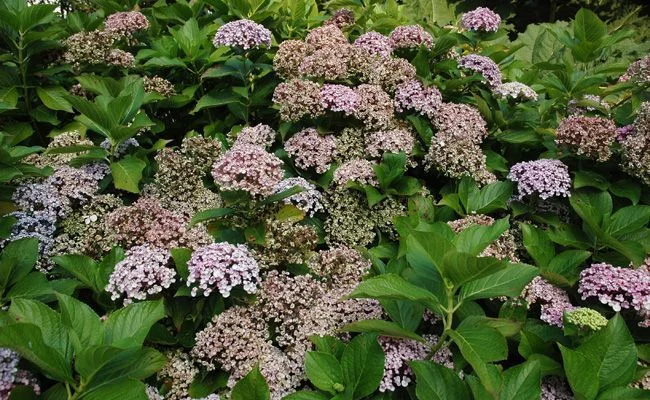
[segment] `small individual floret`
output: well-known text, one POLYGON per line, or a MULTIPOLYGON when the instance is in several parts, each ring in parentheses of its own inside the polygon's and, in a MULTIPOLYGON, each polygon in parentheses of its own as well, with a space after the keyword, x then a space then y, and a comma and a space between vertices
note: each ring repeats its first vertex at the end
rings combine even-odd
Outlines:
POLYGON ((404 152, 408 156, 412 151, 415 144, 415 138, 412 132, 406 129, 399 128, 391 130, 374 132, 366 137, 366 150, 369 156, 377 158, 381 157, 385 152, 394 153, 404 152))
POLYGON ((335 170, 333 180, 335 184, 343 186, 350 182, 354 182, 363 185, 379 186, 376 178, 376 174, 373 168, 374 164, 368 160, 362 159, 352 159, 342 164, 335 170))
POLYGON ((88 32, 83 31, 72 35, 62 42, 66 49, 62 57, 64 62, 72 64, 77 68, 82 64, 105 64, 113 46, 117 36, 113 33, 105 31, 96 30, 88 32))
POLYGON ((323 210, 323 206, 321 202, 322 194, 317 190, 316 186, 310 183, 301 177, 291 177, 283 180, 277 184, 274 190, 274 193, 280 193, 293 187, 297 186, 303 189, 303 191, 292 195, 282 200, 286 204, 292 204, 310 216, 312 216, 316 213, 323 210))
POLYGON ((495 32, 498 30, 501 20, 500 16, 488 8, 484 7, 479 7, 474 10, 463 14, 461 20, 461 24, 465 29, 475 31, 495 32))
POLYGON ((619 82, 632 82, 641 85, 645 84, 650 83, 650 55, 648 55, 643 58, 631 64, 628 68, 625 74, 619 78, 619 82))
POLYGON ((598 331, 607 325, 608 321, 604 316, 597 311, 589 308, 581 307, 565 313, 564 320, 565 324, 569 323, 583 330, 590 331, 598 331))
POLYGON ((150 93, 155 93, 159 94, 164 97, 170 97, 176 94, 174 86, 170 81, 166 79, 159 76, 147 77, 149 76, 143 76, 143 83, 145 92, 150 93))
POLYGON ((540 159, 540 160, 521 162, 512 166, 508 175, 508 179, 518 184, 518 198, 521 199, 527 196, 536 195, 543 199, 547 199, 551 197, 570 197, 571 179, 567 166, 559 160, 549 159, 540 159))
POLYGON ((359 105, 354 113, 355 117, 363 122, 368 129, 385 129, 390 128, 393 122, 394 115, 393 111, 392 100, 388 94, 379 85, 361 84, 354 89, 359 97, 359 105))
POLYGON ((219 28, 213 40, 214 47, 225 46, 239 48, 245 50, 262 47, 271 47, 271 32, 262 25, 258 24, 253 21, 245 19, 229 22, 219 28))
POLYGON ((511 98, 517 100, 525 100, 536 101, 538 98, 538 94, 529 86, 519 82, 508 82, 500 84, 493 89, 493 92, 500 97, 506 99, 511 98))
POLYGON ((118 49, 112 49, 109 53, 106 58, 106 62, 112 65, 124 68, 130 68, 134 67, 135 63, 135 57, 129 52, 118 49))
POLYGON ((294 157, 295 164, 300 168, 305 169, 314 168, 317 173, 321 174, 327 172, 336 153, 336 140, 334 136, 330 135, 321 136, 315 128, 307 128, 297 133, 285 142, 285 149, 290 156, 294 157))
POLYGON ((277 103, 280 107, 280 116, 283 121, 297 121, 306 116, 313 118, 317 117, 323 114, 324 110, 321 99, 320 87, 317 83, 306 80, 294 79, 287 82, 280 83, 276 88, 273 95, 273 102, 277 103))
POLYGON ((282 162, 279 158, 260 147, 248 144, 242 144, 231 149, 215 162, 212 169, 212 175, 215 181, 220 185, 223 190, 242 190, 248 192, 253 195, 266 195, 270 194, 281 180, 283 175, 282 162))
POLYGON ((365 50, 369 53, 374 55, 378 55, 382 57, 389 57, 393 51, 391 39, 375 31, 371 31, 361 35, 355 40, 354 45, 355 46, 365 50))
POLYGON ((388 92, 392 93, 399 85, 412 80, 416 77, 416 70, 414 66, 405 59, 401 58, 385 58, 376 63, 369 73, 368 80, 370 84, 378 85, 388 92))
POLYGON ((578 291, 583 300, 593 297, 597 298, 601 303, 609 306, 616 312, 626 309, 633 309, 640 313, 646 313, 650 311, 650 272, 646 266, 635 269, 631 268, 621 268, 603 263, 592 265, 581 272, 578 291))
POLYGON ((305 42, 315 50, 318 50, 327 47, 336 47, 349 44, 348 40, 340 29, 334 25, 327 25, 314 29, 306 36, 305 42))
POLYGON ((471 70, 482 75, 491 87, 498 87, 502 82, 502 75, 498 66, 493 60, 487 57, 476 54, 469 54, 469 55, 462 57, 459 63, 459 67, 471 70))
POLYGON ((336 11, 334 15, 328 19, 323 23, 324 26, 329 25, 333 25, 340 29, 342 29, 347 26, 354 25, 355 21, 354 13, 348 9, 343 8, 336 11))
POLYGON ((299 68, 304 59, 309 53, 309 46, 304 42, 296 40, 286 40, 286 41, 281 42, 273 59, 273 66, 278 75, 285 79, 292 79, 300 76, 299 68))
POLYGON ((576 151, 576 154, 601 161, 606 161, 611 157, 612 153, 610 147, 615 140, 616 136, 616 128, 615 123, 611 120, 599 117, 571 116, 561 121, 556 131, 556 144, 567 146, 576 151))
POLYGON ((361 280, 370 270, 372 264, 369 259, 364 258, 360 252, 354 249, 344 246, 335 246, 327 250, 322 250, 309 262, 308 266, 313 273, 325 279, 329 287, 355 287, 361 280))
POLYGON ((107 17, 104 23, 104 29, 109 32, 122 36, 130 37, 135 33, 139 31, 143 31, 148 29, 150 25, 149 21, 142 13, 135 11, 130 11, 126 12, 117 12, 107 17))
POLYGON ((235 146, 242 144, 247 144, 259 146, 265 148, 270 147, 273 143, 277 134, 270 126, 263 124, 259 124, 257 125, 243 128, 237 135, 235 146))
POLYGON ((359 97, 353 89, 345 85, 333 84, 325 84, 321 89, 320 95, 323 108, 330 111, 337 112, 342 112, 348 115, 353 114, 358 106, 359 102, 359 97))
POLYGON ((242 286, 247 293, 255 293, 259 280, 259 266, 255 260, 250 254, 247 247, 243 245, 234 245, 223 242, 202 247, 193 252, 192 256, 188 263, 189 274, 187 280, 187 286, 192 288, 191 295, 195 297, 200 289, 207 298, 215 289, 224 297, 229 297, 232 289, 237 286, 242 286))
POLYGON ((433 120, 437 111, 442 105, 442 96, 438 89, 434 87, 425 87, 417 80, 411 80, 402 83, 396 87, 394 97, 394 105, 397 112, 415 111, 433 120))
POLYGON ((487 125, 480 112, 474 107, 466 104, 446 103, 442 103, 437 108, 432 119, 432 122, 435 128, 446 137, 452 137, 456 140, 470 141, 475 144, 481 144, 488 134, 487 125))
POLYGON ((176 280, 176 273, 173 268, 169 267, 170 256, 168 251, 147 245, 133 247, 126 252, 124 259, 115 265, 115 269, 110 276, 106 289, 111 295, 111 299, 116 300, 124 296, 124 305, 129 304, 136 300, 144 300, 151 295, 157 294, 170 287, 176 280))
POLYGON ((527 302, 529 306, 538 303, 541 305, 541 312, 540 319, 548 324, 563 327, 563 314, 576 308, 571 303, 568 294, 563 290, 554 286, 538 276, 533 279, 525 288, 522 295, 527 302))
POLYGON ((391 33, 389 37, 390 38, 393 49, 414 48, 422 46, 429 48, 433 45, 433 37, 420 26, 418 25, 403 25, 395 28, 391 33))

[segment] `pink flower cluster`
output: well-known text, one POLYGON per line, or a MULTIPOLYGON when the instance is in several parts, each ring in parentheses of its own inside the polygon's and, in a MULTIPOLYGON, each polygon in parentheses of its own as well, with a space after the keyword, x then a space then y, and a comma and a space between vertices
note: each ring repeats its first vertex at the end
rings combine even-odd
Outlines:
POLYGON ((395 110, 398 112, 415 111, 429 118, 434 118, 436 112, 442 104, 442 96, 438 89, 434 87, 425 87, 417 80, 411 80, 398 85, 395 91, 394 100, 395 110))
POLYGON ((576 154, 601 161, 606 161, 612 156, 611 146, 615 140, 617 134, 615 123, 611 120, 600 117, 590 117, 575 115, 567 118, 561 121, 556 131, 557 138, 556 143, 561 146, 566 146, 577 152, 576 154))
POLYGON ((241 144, 233 148, 220 157, 214 164, 212 168, 212 175, 216 183, 220 185, 223 190, 242 190, 248 192, 253 195, 267 195, 273 192, 274 188, 281 180, 283 175, 282 162, 279 158, 268 152, 263 148, 255 145, 247 144, 241 144))
POLYGON ((106 289, 111 295, 111 300, 116 300, 123 296, 125 305, 129 304, 136 300, 145 300, 148 296, 159 293, 168 288, 176 281, 176 271, 169 266, 170 256, 166 250, 147 245, 133 247, 126 252, 126 256, 123 260, 116 264, 114 270, 110 276, 106 289))
POLYGON ((502 75, 498 66, 493 60, 487 57, 476 54, 469 54, 469 55, 462 57, 459 63, 459 67, 471 70, 482 75, 491 87, 498 87, 502 82, 502 75))
POLYGON ((317 173, 322 174, 328 170, 336 153, 336 140, 334 136, 330 135, 320 135, 316 129, 312 128, 307 128, 297 133, 285 142, 285 149, 290 156, 294 157, 296 165, 300 168, 305 169, 314 168, 317 173))
POLYGON ((633 309, 641 313, 650 313, 650 272, 646 265, 636 269, 630 268, 620 268, 604 263, 592 264, 592 265, 581 272, 578 291, 583 300, 592 297, 598 298, 600 302, 609 306, 616 312, 626 309, 633 309))
POLYGON ((363 34, 356 39, 354 43, 354 46, 364 49, 370 54, 374 55, 378 55, 382 57, 389 57, 393 50, 392 43, 389 37, 387 37, 375 31, 371 31, 363 34))
POLYGON ((239 133, 234 144, 235 146, 243 144, 246 144, 258 146, 265 148, 270 147, 273 143, 277 134, 270 126, 263 124, 260 124, 243 128, 239 133))
POLYGON ((192 256, 188 263, 189 274, 187 280, 187 286, 192 288, 191 294, 195 297, 200 289, 207 298, 215 289, 224 297, 229 297, 231 290, 240 284, 247 293, 255 293, 259 280, 259 267, 256 261, 252 257, 247 247, 243 245, 234 245, 223 242, 208 245, 200 248, 193 252, 192 256), (197 283, 198 287, 193 285, 197 283))
POLYGON ((429 48, 433 45, 433 37, 419 25, 403 25, 395 28, 389 36, 391 43, 393 49, 414 48, 422 46, 429 48))
POLYGON ((359 104, 359 97, 353 89, 347 86, 338 84, 324 84, 320 91, 320 96, 323 108, 335 112, 342 112, 348 115, 353 114, 359 104))
POLYGON ((537 195, 542 199, 547 199, 555 196, 570 197, 571 179, 567 166, 559 160, 549 159, 540 159, 540 160, 521 162, 512 166, 508 175, 508 179, 518 184, 519 199, 532 195, 537 195))
POLYGON ((126 12, 120 12, 112 14, 106 18, 105 23, 104 21, 105 30, 109 32, 128 37, 139 31, 143 31, 148 29, 150 25, 149 21, 142 13, 135 11, 130 11, 126 12))
POLYGON ((271 32, 262 25, 258 24, 253 21, 245 19, 229 22, 219 28, 213 40, 214 47, 227 46, 247 50, 264 46, 271 47, 271 32))
POLYGON ((312 216, 316 213, 323 210, 323 206, 321 202, 322 194, 317 190, 316 186, 301 177, 291 177, 283 180, 275 186, 274 193, 279 193, 289 189, 295 186, 302 188, 304 190, 282 200, 286 204, 292 204, 310 216, 312 216))
POLYGON ((495 32, 498 30, 501 20, 500 16, 488 8, 484 7, 479 7, 474 10, 463 14, 461 21, 461 25, 468 30, 478 31, 495 32))
POLYGON ((529 305, 539 303, 541 306, 541 312, 540 319, 548 324, 563 327, 563 318, 564 312, 569 311, 575 308, 571 303, 568 294, 563 290, 552 285, 542 278, 538 276, 529 283, 524 290, 523 296, 529 305))
POLYGON ((344 186, 349 182, 355 182, 362 185, 367 185, 378 186, 375 172, 373 168, 374 164, 367 160, 363 159, 355 159, 347 161, 337 168, 334 174, 333 182, 338 185, 344 186))

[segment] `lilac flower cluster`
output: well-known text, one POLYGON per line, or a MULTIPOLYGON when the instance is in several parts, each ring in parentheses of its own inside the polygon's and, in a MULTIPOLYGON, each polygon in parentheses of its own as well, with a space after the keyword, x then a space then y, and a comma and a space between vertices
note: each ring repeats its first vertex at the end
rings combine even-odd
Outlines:
POLYGON ((417 80, 411 80, 398 85, 395 91, 394 100, 394 105, 397 112, 415 111, 433 120, 437 111, 442 104, 442 97, 438 89, 434 87, 425 87, 417 80))
POLYGON ((541 388, 541 400, 574 400, 575 398, 567 382, 556 376, 552 376, 548 375, 542 379, 541 388))
POLYGON ((36 395, 40 395, 41 391, 38 381, 29 371, 19 369, 18 366, 20 359, 18 353, 6 348, 0 348, 0 399, 5 400, 12 398, 19 398, 15 395, 11 396, 14 388, 18 386, 30 386, 36 395))
POLYGON ((325 279, 329 287, 355 287, 370 270, 372 263, 361 254, 358 250, 341 245, 332 247, 327 250, 322 250, 310 261, 308 266, 311 272, 325 279))
POLYGON ((578 291, 583 300, 593 297, 597 298, 603 304, 610 306, 617 313, 623 309, 633 309, 640 313, 650 313, 650 272, 647 267, 634 268, 620 268, 604 263, 592 264, 592 265, 581 272, 578 291))
POLYGON ((135 300, 144 300, 151 295, 157 294, 170 287, 176 280, 176 273, 173 268, 169 267, 170 255, 166 250, 147 245, 133 247, 126 252, 124 260, 117 263, 109 278, 109 283, 105 289, 111 294, 111 299, 116 300, 124 296, 124 305, 130 304, 135 300))
POLYGON ((537 195, 542 199, 546 199, 557 196, 570 197, 571 179, 567 166, 559 160, 547 159, 540 159, 540 160, 521 162, 512 166, 508 175, 508 179, 517 183, 519 193, 518 198, 521 199, 526 196, 537 195))
POLYGON ((630 65, 624 75, 619 78, 619 82, 632 82, 641 85, 646 84, 650 82, 650 55, 646 55, 645 57, 636 61, 630 65))
POLYGON ((552 285, 542 278, 538 276, 533 279, 524 289, 523 296, 529 306, 538 303, 541 305, 541 310, 540 319, 548 324, 563 327, 563 316, 565 312, 573 310, 575 308, 571 303, 567 293, 563 290, 552 285))
POLYGON ((330 111, 337 112, 342 112, 348 115, 353 114, 358 106, 359 102, 359 97, 355 91, 348 86, 336 84, 326 84, 321 88, 320 95, 323 108, 330 111))
POLYGON ((331 48, 335 48, 340 46, 349 44, 347 39, 341 30, 334 25, 327 25, 311 30, 305 39, 305 43, 313 47, 313 49, 317 50, 330 47, 331 48))
POLYGON ((341 165, 335 170, 334 175, 333 182, 338 185, 344 186, 349 182, 354 182, 363 185, 367 185, 378 186, 375 172, 373 168, 374 164, 367 160, 363 159, 354 159, 347 161, 341 165))
POLYGON ((624 170, 633 176, 639 179, 647 185, 650 185, 650 151, 647 150, 650 148, 650 102, 643 102, 639 108, 634 124, 634 134, 628 135, 621 143, 622 157, 621 164, 624 170))
POLYGON ((354 46, 361 48, 373 55, 378 55, 382 57, 389 57, 393 51, 392 42, 389 37, 387 37, 375 31, 369 31, 358 37, 354 42, 354 46))
POLYGON ((616 139, 618 142, 622 142, 628 137, 635 134, 636 132, 636 128, 634 124, 630 124, 617 128, 616 131, 616 139))
POLYGON ((323 210, 323 206, 321 202, 322 193, 317 190, 316 186, 310 183, 301 177, 291 177, 283 180, 277 184, 274 190, 274 193, 279 193, 289 189, 295 186, 305 189, 282 200, 286 204, 292 204, 310 216, 312 216, 316 213, 323 210))
POLYGON ((529 86, 519 82, 509 82, 500 84, 493 89, 494 93, 504 99, 510 98, 515 99, 535 101, 538 99, 538 94, 531 88, 529 86))
POLYGON ((474 10, 463 14, 461 20, 461 24, 465 29, 475 31, 495 32, 498 30, 501 20, 500 16, 488 8, 484 7, 479 7, 474 10))
POLYGON ((298 121, 305 116, 316 117, 320 116, 324 111, 321 98, 321 91, 320 87, 317 83, 306 80, 298 79, 293 79, 289 81, 281 83, 276 86, 273 96, 273 101, 280 105, 280 118, 286 121, 298 121))
POLYGON ((241 144, 228 151, 215 162, 212 168, 212 175, 216 183, 220 185, 223 190, 242 190, 254 195, 267 195, 273 192, 274 188, 281 180, 283 175, 282 162, 279 158, 258 146, 247 144, 241 144))
POLYGON ((7 242, 27 238, 36 238, 39 242, 39 253, 40 257, 48 257, 54 244, 54 234, 56 230, 56 217, 49 213, 45 212, 40 212, 28 213, 20 211, 9 214, 17 219, 16 223, 12 227, 11 234, 7 240, 0 239, 0 248, 7 242))
POLYGON ((200 289, 207 298, 215 289, 224 297, 229 297, 231 290, 237 286, 242 286, 247 293, 255 293, 259 280, 259 267, 256 261, 251 256, 247 247, 243 245, 234 245, 224 242, 207 245, 193 252, 192 256, 188 263, 189 274, 187 280, 187 286, 192 288, 191 294, 195 297, 200 289))
POLYGON ((487 81, 490 86, 494 88, 498 87, 502 82, 502 74, 497 64, 491 58, 475 54, 469 54, 469 55, 462 57, 459 63, 459 67, 471 70, 482 75, 487 81))
POLYGON ((336 153, 336 140, 334 136, 328 135, 320 135, 316 129, 312 128, 307 128, 297 133, 287 140, 284 147, 288 154, 293 157, 296 165, 300 168, 305 169, 314 168, 317 173, 322 174, 328 170, 336 153))
POLYGON ((366 150, 371 157, 380 158, 385 152, 394 153, 404 152, 408 156, 412 151, 415 144, 415 138, 413 134, 410 130, 399 128, 387 131, 379 131, 372 133, 366 137, 366 150))
POLYGON ((271 47, 271 32, 262 25, 258 24, 253 21, 245 19, 229 22, 219 28, 213 40, 214 47, 227 46, 246 50, 262 47, 271 47))
POLYGON ((104 29, 108 32, 114 33, 120 36, 130 37, 135 33, 139 31, 143 31, 148 29, 150 25, 149 21, 142 13, 135 11, 130 11, 126 12, 120 12, 112 14, 105 19, 104 24, 104 29))
POLYGON ((393 49, 401 49, 416 48, 422 46, 429 48, 433 45, 433 37, 420 26, 418 25, 403 25, 395 28, 391 33, 389 37, 393 49))

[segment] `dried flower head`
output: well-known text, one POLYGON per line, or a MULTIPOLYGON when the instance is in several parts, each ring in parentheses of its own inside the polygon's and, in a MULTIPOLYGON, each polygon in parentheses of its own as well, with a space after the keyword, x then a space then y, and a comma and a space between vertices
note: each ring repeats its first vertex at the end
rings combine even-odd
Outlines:
POLYGON ((358 37, 354 42, 354 46, 361 48, 368 52, 369 54, 378 55, 382 57, 389 57, 393 50, 390 38, 374 31, 369 31, 358 37))
POLYGON ((129 304, 136 300, 144 300, 151 295, 157 294, 170 287, 176 280, 176 271, 169 266, 170 256, 168 251, 148 245, 134 246, 127 251, 123 260, 117 263, 109 278, 109 282, 106 289, 111 295, 111 299, 116 300, 124 296, 124 305, 129 304))
POLYGON ((273 59, 273 66, 278 75, 285 79, 289 79, 298 78, 300 75, 299 68, 304 59, 310 52, 309 45, 301 41, 295 40, 286 40, 286 41, 281 42, 273 59))
POLYGON ((322 174, 328 170, 336 153, 336 140, 334 136, 330 135, 321 136, 315 128, 307 128, 297 133, 287 140, 284 147, 288 154, 293 157, 296 165, 300 168, 305 169, 314 168, 317 173, 322 174))
POLYGON ((247 144, 242 144, 233 148, 227 152, 215 162, 212 168, 212 175, 215 181, 225 190, 242 190, 254 195, 267 195, 273 192, 274 188, 281 180, 283 175, 282 162, 279 158, 258 146, 247 144))
POLYGON ((616 128, 615 123, 611 120, 599 117, 571 116, 561 121, 556 131, 556 144, 567 146, 576 151, 576 154, 601 161, 605 161, 609 159, 612 153, 610 147, 615 140, 616 136, 616 128))
POLYGON ((471 178, 481 185, 484 185, 496 181, 496 177, 487 168, 486 161, 486 157, 479 146, 471 138, 459 137, 448 131, 440 131, 433 139, 428 152, 424 160, 425 170, 435 169, 444 175, 456 179, 461 178, 466 176, 471 178))
POLYGON ((273 101, 280 106, 280 116, 283 121, 297 121, 306 116, 313 118, 322 115, 324 111, 321 99, 320 87, 317 83, 306 80, 295 79, 278 84, 273 95, 273 101))
POLYGON ((271 32, 262 25, 247 19, 232 21, 225 24, 219 28, 213 40, 214 47, 225 46, 239 48, 245 50, 262 47, 271 47, 271 32))
POLYGON ((362 84, 354 88, 359 98, 359 104, 355 112, 355 117, 363 122, 368 129, 389 129, 393 123, 394 115, 393 111, 392 100, 389 95, 378 85, 362 84))
POLYGON ((321 89, 320 93, 322 105, 324 109, 335 112, 342 112, 348 115, 353 114, 358 106, 359 102, 359 97, 353 89, 347 86, 338 84, 325 84, 321 89))
POLYGON ((173 84, 168 80, 159 76, 147 77, 149 76, 143 76, 143 83, 145 92, 150 93, 157 93, 164 97, 170 97, 176 94, 173 84))
POLYGON ((346 127, 338 134, 336 147, 337 149, 336 160, 341 163, 355 159, 361 159, 366 157, 365 148, 365 133, 362 128, 346 127))
POLYGON ((438 89, 434 87, 424 87, 419 81, 414 79, 400 84, 396 87, 394 97, 394 107, 397 112, 414 111, 434 120, 437 110, 442 106, 442 96, 438 89))
POLYGON ((165 395, 165 400, 187 400, 191 398, 189 392, 190 386, 199 372, 199 369, 194 365, 192 360, 188 354, 179 349, 165 353, 168 362, 156 373, 158 380, 163 381, 169 388, 165 395))
POLYGON ((446 136, 459 140, 469 141, 475 144, 480 144, 488 135, 487 128, 487 124, 478 110, 472 106, 464 104, 446 103, 441 103, 434 114, 432 121, 435 128, 446 136))
POLYGON ((412 132, 409 130, 400 128, 384 131, 379 131, 372 133, 366 137, 366 150, 369 156, 377 158, 381 157, 385 152, 394 153, 404 152, 408 156, 412 151, 415 144, 415 138, 412 132))
POLYGON ((536 101, 538 98, 538 94, 531 88, 529 86, 519 82, 509 82, 500 84, 493 89, 493 92, 498 96, 505 99, 511 98, 517 100, 525 100, 536 101))
POLYGON ((373 168, 374 164, 366 159, 353 159, 343 163, 335 170, 333 180, 335 184, 343 186, 350 182, 354 182, 363 185, 367 185, 378 186, 375 172, 373 168))
POLYGON ((122 36, 131 37, 135 32, 142 31, 149 29, 150 24, 147 18, 141 13, 137 11, 130 11, 126 12, 117 12, 107 17, 104 23, 104 30, 122 36))
POLYGON ((321 250, 309 263, 309 267, 311 272, 325 279, 329 287, 353 287, 360 283, 362 278, 369 272, 372 264, 368 259, 364 258, 360 252, 354 249, 344 246, 335 246, 327 250, 321 250))
POLYGON ((392 49, 415 48, 422 46, 422 45, 430 49, 433 44, 433 37, 420 26, 418 25, 403 25, 395 28, 389 36, 392 44, 392 49))
POLYGON ((62 57, 64 62, 72 64, 77 68, 82 64, 105 64, 110 53, 113 45, 117 37, 116 34, 106 31, 97 30, 88 32, 83 31, 73 34, 62 42, 66 50, 62 57))
POLYGON ((301 312, 314 306, 326 292, 325 286, 310 275, 300 275, 292 276, 288 272, 272 270, 268 272, 260 286, 260 292, 258 297, 259 305, 266 319, 275 323, 281 323, 286 320, 298 317, 301 312))
POLYGON ((350 58, 352 54, 352 45, 347 44, 335 46, 326 46, 318 49, 305 57, 302 61, 298 70, 300 74, 308 77, 328 81, 337 81, 346 79, 350 75, 349 66, 350 58))
POLYGON ((416 77, 416 70, 414 66, 405 59, 401 58, 383 58, 378 61, 371 70, 368 77, 369 84, 378 85, 388 92, 392 93, 399 85, 412 80, 416 77))
POLYGON ((200 289, 207 298, 215 289, 224 297, 229 297, 231 290, 237 286, 242 286, 247 293, 256 293, 259 277, 259 266, 245 245, 234 245, 223 242, 207 245, 194 251, 188 265, 189 274, 187 278, 187 286, 192 288, 191 295, 195 297, 200 289))
POLYGON ((479 7, 462 15, 461 22, 462 27, 468 30, 476 31, 495 32, 498 30, 501 20, 500 16, 488 8, 484 7, 479 7))
POLYGON ((347 26, 354 25, 355 21, 354 13, 348 9, 343 8, 336 11, 335 14, 325 21, 322 25, 333 25, 340 29, 342 29, 347 26))
POLYGON ((347 39, 342 31, 336 26, 331 24, 313 29, 306 37, 305 42, 315 50, 317 50, 328 47, 336 47, 349 44, 347 39))
POLYGON ((270 126, 263 124, 257 124, 259 125, 245 127, 237 134, 235 146, 242 144, 247 144, 259 146, 265 148, 269 148, 273 143, 277 134, 270 126))
POLYGON ((264 244, 259 247, 256 252, 256 257, 264 267, 276 267, 281 265, 294 264, 304 264, 309 257, 316 246, 318 241, 318 234, 313 226, 305 224, 300 224, 290 220, 279 220, 271 218, 266 220, 266 228, 264 244))
POLYGON ((135 66, 135 57, 130 53, 126 51, 118 49, 112 49, 109 53, 106 58, 106 62, 112 65, 124 68, 131 68, 135 66))
POLYGON ((575 398, 567 382, 556 376, 552 376, 548 375, 542 379, 541 388, 541 400, 574 400, 575 398))
POLYGON ((536 195, 543 199, 547 199, 551 197, 570 197, 571 179, 567 166, 559 160, 549 159, 540 159, 540 160, 521 162, 512 166, 508 175, 508 179, 518 184, 519 200, 527 196, 536 195))

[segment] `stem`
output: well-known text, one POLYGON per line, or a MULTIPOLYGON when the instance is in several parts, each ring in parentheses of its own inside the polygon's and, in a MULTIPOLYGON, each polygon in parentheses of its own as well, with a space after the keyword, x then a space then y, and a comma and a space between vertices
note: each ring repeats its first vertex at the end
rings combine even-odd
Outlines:
POLYGON ((447 306, 444 308, 445 314, 443 321, 444 327, 443 333, 442 333, 435 346, 432 347, 427 358, 432 358, 440 349, 446 345, 446 340, 449 335, 448 334, 452 327, 453 321, 453 315, 455 311, 459 308, 460 304, 454 305, 454 291, 452 287, 447 287, 447 306))
POLYGON ((19 31, 19 40, 17 45, 18 51, 18 65, 20 73, 21 79, 21 84, 23 91, 23 95, 25 103, 27 113, 30 119, 31 123, 34 127, 40 142, 44 144, 45 142, 39 130, 37 125, 33 122, 32 113, 32 108, 29 93, 29 89, 27 83, 27 71, 23 52, 24 50, 24 32, 19 31))

